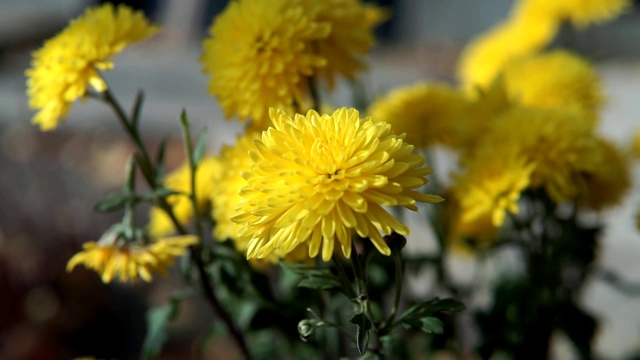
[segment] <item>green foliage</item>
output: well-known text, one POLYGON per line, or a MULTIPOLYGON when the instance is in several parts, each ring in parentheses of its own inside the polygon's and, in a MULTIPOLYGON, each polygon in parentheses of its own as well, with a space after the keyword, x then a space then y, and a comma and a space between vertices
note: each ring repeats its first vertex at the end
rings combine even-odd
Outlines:
POLYGON ((170 298, 166 304, 149 309, 146 316, 147 322, 147 331, 142 348, 142 359, 151 359, 156 357, 160 354, 168 336, 167 331, 167 323, 174 319, 178 312, 181 302, 186 298, 194 294, 190 291, 177 292, 177 293, 170 298))

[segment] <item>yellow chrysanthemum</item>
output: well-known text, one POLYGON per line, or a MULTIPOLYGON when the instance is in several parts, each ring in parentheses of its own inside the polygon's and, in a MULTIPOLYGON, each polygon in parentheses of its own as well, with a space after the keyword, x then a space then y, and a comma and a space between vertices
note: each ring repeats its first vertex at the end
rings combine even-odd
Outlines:
POLYGON ((526 159, 528 163, 533 163, 535 167, 531 175, 531 188, 544 187, 554 201, 559 202, 576 198, 581 187, 581 173, 595 171, 600 161, 601 154, 598 150, 598 142, 592 131, 592 127, 586 120, 583 112, 561 109, 552 109, 511 108, 494 120, 490 129, 482 138, 474 152, 483 153, 498 144, 509 142, 513 144, 513 152, 526 159))
POLYGON ((498 233, 498 228, 493 224, 492 213, 488 212, 481 215, 472 220, 462 220, 465 212, 461 207, 460 201, 454 197, 457 195, 448 192, 447 197, 446 207, 444 212, 445 216, 444 220, 447 228, 446 242, 448 247, 453 251, 462 255, 474 255, 477 248, 485 248, 494 243, 498 233))
POLYGON ((194 236, 178 236, 169 238, 157 239, 146 245, 122 244, 113 243, 105 244, 98 242, 88 242, 83 245, 83 250, 72 257, 67 264, 67 271, 72 271, 77 265, 82 264, 86 267, 95 271, 100 274, 103 282, 108 283, 117 277, 119 281, 124 282, 130 280, 135 283, 139 277, 146 282, 152 281, 152 272, 167 273, 167 269, 173 264, 175 258, 185 254, 188 247, 197 243, 198 239, 194 236))
POLYGON ((484 217, 490 216, 493 226, 498 227, 503 225, 507 212, 518 214, 518 202, 520 195, 530 184, 531 176, 535 165, 531 163, 515 149, 511 149, 510 146, 502 146, 498 145, 492 148, 486 147, 473 161, 468 163, 464 173, 458 176, 452 191, 455 198, 459 199, 461 211, 460 222, 465 223, 472 223, 484 217))
POLYGON ((272 105, 293 113, 295 103, 302 103, 308 91, 308 82, 306 78, 313 75, 316 69, 326 65, 327 60, 315 53, 312 44, 328 36, 331 29, 330 24, 317 22, 313 14, 306 10, 301 0, 238 0, 230 3, 223 13, 217 17, 210 30, 211 37, 203 42, 204 51, 200 60, 203 65, 204 72, 210 74, 209 92, 218 98, 219 102, 227 117, 237 116, 241 122, 249 118, 253 120, 253 126, 257 129, 264 129, 268 124, 268 110, 272 105))
POLYGON ((135 11, 121 4, 116 9, 110 2, 100 7, 88 9, 82 16, 74 20, 62 32, 45 42, 44 46, 33 53, 31 68, 26 71, 27 81, 27 91, 30 107, 39 110, 31 122, 39 125, 42 131, 55 129, 67 114, 72 102, 86 95, 89 87, 101 93, 108 87, 98 72, 112 69, 114 65, 110 58, 121 51, 127 46, 156 32, 157 28, 151 25, 141 12, 135 11))
POLYGON ((487 88, 506 64, 521 57, 538 51, 551 41, 557 32, 557 23, 544 17, 515 16, 507 21, 496 26, 466 46, 461 56, 458 67, 458 76, 464 89, 472 93, 478 88, 487 88))
POLYGON ((552 1, 546 0, 522 0, 523 7, 530 11, 544 12, 558 21, 568 20, 578 27, 583 28, 594 23, 600 23, 612 20, 616 18, 626 10, 631 7, 632 0, 556 0, 552 1))
MULTIPOLYGON (((189 164, 184 164, 166 176, 164 182, 164 188, 182 193, 168 196, 167 201, 171 207, 176 218, 180 224, 185 225, 189 223, 193 216, 193 207, 189 198, 191 191, 191 178, 189 164)), ((195 187, 196 185, 196 199, 200 213, 207 211, 210 204, 210 196, 216 186, 216 181, 221 175, 222 171, 222 167, 219 160, 213 157, 205 157, 201 161, 197 169, 195 187)), ((167 236, 175 231, 174 224, 166 213, 158 207, 153 207, 150 211, 150 221, 148 226, 148 230, 151 235, 155 237, 167 236)))
POLYGON ((424 194, 415 191, 428 182, 426 177, 432 170, 424 165, 426 159, 413 153, 413 146, 405 143, 403 137, 393 133, 389 124, 373 121, 369 118, 360 119, 358 110, 342 108, 330 115, 320 115, 314 111, 291 118, 284 111, 271 109, 270 114, 274 126, 263 132, 261 140, 254 142, 255 149, 250 153, 252 160, 250 169, 243 174, 248 184, 241 192, 243 198, 237 209, 239 214, 232 219, 241 224, 240 236, 250 241, 247 258, 264 258, 276 250, 285 255, 301 244, 309 244, 309 257, 316 257, 322 247, 322 257, 326 262, 332 257, 335 243, 339 243, 345 256, 350 257, 353 230, 361 237, 369 238, 381 253, 388 255, 391 251, 379 233, 389 234, 394 231, 401 234, 408 234, 409 229, 384 209, 383 206, 401 206, 417 211, 416 201, 437 202, 443 200, 439 196, 424 194))
POLYGON ((422 147, 438 143, 452 146, 456 145, 463 132, 468 128, 468 118, 476 115, 471 113, 471 103, 458 91, 447 85, 437 84, 419 83, 411 86, 398 88, 373 103, 368 111, 374 120, 387 122, 392 126, 392 130, 397 133, 405 133, 407 142, 422 147))
POLYGON ((362 3, 358 0, 326 0, 322 1, 312 0, 305 0, 305 8, 311 13, 316 14, 314 19, 319 22, 330 24, 331 30, 329 36, 317 42, 313 45, 319 55, 326 59, 328 65, 318 71, 326 79, 329 87, 333 88, 335 84, 335 73, 340 74, 351 79, 355 78, 356 72, 366 68, 366 64, 360 59, 375 45, 374 29, 377 25, 386 19, 386 13, 377 6, 362 3))
POLYGON ((600 108, 603 103, 603 95, 600 79, 594 68, 586 60, 566 51, 559 50, 523 58, 506 66, 503 75, 504 85, 508 96, 512 102, 529 107, 552 108, 573 108, 583 110, 594 125, 600 108))
POLYGON ((619 203, 623 196, 629 188, 631 183, 630 174, 630 158, 612 143, 602 139, 598 139, 598 151, 601 155, 598 162, 589 170, 584 171, 581 175, 583 179, 584 188, 580 192, 578 199, 578 204, 594 210, 601 210, 606 207, 619 203))

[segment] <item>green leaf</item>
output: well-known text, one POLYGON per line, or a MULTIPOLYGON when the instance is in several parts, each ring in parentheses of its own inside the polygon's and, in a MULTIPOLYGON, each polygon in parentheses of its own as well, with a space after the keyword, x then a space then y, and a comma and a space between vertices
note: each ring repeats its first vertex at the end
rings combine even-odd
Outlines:
POLYGON ((101 199, 94 205, 94 209, 96 212, 105 213, 113 212, 121 209, 125 206, 128 201, 135 200, 135 195, 131 193, 123 192, 115 192, 117 193, 112 193, 101 199))
POLYGON ((155 180, 154 171, 151 167, 151 164, 147 163, 143 155, 142 156, 139 152, 135 152, 134 155, 135 160, 138 167, 146 179, 150 182, 154 181, 155 180))
POLYGON ((371 320, 363 313, 358 313, 353 316, 349 321, 357 326, 356 335, 356 345, 360 354, 364 354, 368 348, 369 340, 369 331, 372 326, 371 320))
POLYGON ((426 333, 431 334, 442 334, 444 331, 444 325, 441 320, 435 317, 425 317, 420 320, 420 330, 426 333))
POLYGON ((318 277, 314 276, 312 277, 304 278, 298 283, 298 287, 302 287, 307 288, 321 290, 327 290, 337 288, 339 288, 341 284, 337 279, 325 277, 318 277))
POLYGON ((457 312, 465 309, 465 305, 457 300, 451 299, 440 299, 436 298, 429 301, 416 304, 407 309, 400 319, 418 320, 426 316, 441 312, 457 312))
POLYGON ((197 166, 199 165, 202 158, 204 154, 206 148, 207 138, 207 132, 205 128, 203 131, 201 131, 198 137, 193 155, 193 163, 197 166))
POLYGON ((137 93, 132 109, 131 117, 133 126, 135 128, 139 127, 138 126, 142 105, 144 101, 144 91, 140 89, 137 93))
POLYGON ((283 262, 279 262, 280 266, 286 271, 291 272, 297 275, 304 277, 318 276, 321 277, 330 276, 334 276, 329 270, 320 268, 314 266, 302 264, 288 264, 283 262))
POLYGON ((183 193, 178 191, 177 191, 165 188, 157 188, 157 189, 150 191, 146 192, 144 195, 142 195, 141 199, 145 200, 150 201, 160 198, 165 198, 172 195, 187 195, 183 193))
POLYGON ((156 174, 155 183, 159 185, 163 183, 163 180, 165 172, 165 166, 166 148, 169 140, 169 136, 166 136, 161 140, 156 159, 156 174))
POLYGON ((359 354, 364 354, 366 351, 368 347, 369 341, 369 331, 360 326, 357 327, 356 336, 356 345, 359 352, 359 354))
POLYGON ((147 331, 142 348, 142 358, 146 360, 157 357, 161 352, 163 346, 168 336, 166 329, 167 323, 176 315, 179 305, 179 301, 175 299, 171 299, 167 304, 150 309, 147 313, 147 331))

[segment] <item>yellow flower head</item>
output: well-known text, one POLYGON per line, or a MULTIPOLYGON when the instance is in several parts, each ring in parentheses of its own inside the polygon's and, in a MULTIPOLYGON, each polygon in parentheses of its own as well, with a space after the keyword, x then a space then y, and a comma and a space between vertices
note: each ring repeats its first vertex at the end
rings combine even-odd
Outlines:
POLYGON ((630 158, 624 154, 621 150, 611 143, 602 139, 597 139, 597 150, 601 155, 597 164, 581 174, 584 186, 581 190, 578 199, 578 204, 594 210, 601 210, 606 207, 619 203, 630 186, 631 182, 630 175, 630 158))
POLYGON ((567 20, 572 22, 576 27, 583 28, 593 23, 600 23, 613 20, 626 10, 631 7, 631 0, 556 0, 552 1, 546 0, 522 0, 522 7, 527 8, 528 11, 543 12, 557 21, 567 20))
POLYGON ((559 25, 554 18, 532 11, 524 11, 520 6, 516 6, 510 19, 497 25, 487 32, 479 36, 465 47, 458 64, 458 76, 464 88, 472 93, 478 88, 485 88, 489 86, 506 64, 521 57, 538 51, 548 44, 555 36, 559 25))
POLYGON ((428 182, 426 177, 432 170, 424 165, 426 159, 413 153, 413 146, 405 143, 403 137, 393 133, 389 124, 373 121, 369 118, 360 119, 357 110, 342 108, 329 115, 320 115, 313 110, 304 115, 298 114, 292 119, 283 111, 273 109, 269 112, 274 126, 263 132, 261 140, 255 142, 250 169, 243 174, 248 184, 241 192, 242 200, 238 208, 238 215, 232 219, 241 224, 240 236, 250 241, 247 258, 264 258, 277 249, 285 255, 301 244, 309 244, 309 257, 316 257, 322 247, 322 259, 327 261, 332 257, 336 240, 340 245, 344 255, 350 257, 353 230, 361 237, 369 238, 381 253, 388 255, 391 251, 379 233, 389 234, 393 232, 408 234, 409 229, 385 210, 382 206, 401 206, 417 211, 416 201, 437 202, 443 200, 439 196, 424 194, 415 191, 428 182))
POLYGON ((503 78, 507 96, 515 103, 529 107, 550 108, 559 108, 568 107, 583 110, 594 125, 600 108, 603 103, 603 97, 600 79, 594 68, 585 60, 566 51, 559 50, 527 57, 507 65, 504 70, 503 78))
POLYGON ((39 125, 42 131, 55 129, 67 114, 73 101, 86 95, 89 86, 101 93, 108 87, 98 72, 112 69, 114 65, 110 58, 132 43, 141 40, 157 31, 156 27, 151 25, 141 12, 137 12, 123 5, 114 8, 113 4, 107 3, 101 7, 88 9, 82 16, 74 20, 62 32, 45 42, 44 46, 33 53, 31 68, 26 71, 27 81, 27 91, 30 107, 39 110, 31 122, 39 125))
POLYGON ((597 138, 592 134, 592 126, 585 120, 583 112, 561 109, 550 109, 512 108, 504 113, 494 120, 490 129, 484 136, 474 151, 478 153, 483 153, 498 144, 509 142, 513 144, 512 151, 517 153, 529 163, 535 164, 534 170, 531 175, 531 188, 544 187, 554 201, 559 202, 576 198, 580 188, 580 173, 587 171, 594 171, 599 163, 601 154, 598 150, 597 138))
POLYGON ((100 274, 103 282, 108 283, 117 277, 122 283, 130 280, 135 283, 139 277, 146 282, 152 281, 152 272, 158 272, 166 275, 168 268, 173 265, 174 258, 185 254, 188 247, 197 243, 198 239, 194 236, 179 236, 155 240, 146 245, 120 244, 113 242, 106 243, 98 242, 88 242, 83 245, 83 250, 72 257, 67 264, 67 271, 72 271, 77 265, 82 264, 86 267, 95 271, 100 274))
POLYGON ((534 169, 534 164, 528 162, 526 158, 519 153, 515 143, 506 142, 490 147, 483 148, 481 152, 477 153, 473 160, 468 162, 464 173, 458 176, 452 191, 455 198, 460 200, 461 223, 472 223, 481 218, 490 216, 493 226, 498 227, 503 225, 507 212, 518 214, 518 202, 521 192, 527 189, 530 184, 531 176, 534 169))
POLYGON ((241 122, 249 118, 253 120, 253 126, 261 130, 268 126, 268 110, 270 106, 280 107, 292 113, 294 102, 302 103, 308 91, 308 82, 306 78, 313 75, 316 69, 326 65, 326 59, 314 53, 312 43, 325 38, 329 35, 331 28, 329 24, 317 22, 314 18, 314 14, 308 12, 303 5, 302 0, 241 0, 231 2, 225 10, 215 21, 210 29, 210 37, 203 42, 204 51, 200 59, 205 73, 211 75, 208 88, 210 93, 218 98, 219 102, 227 117, 237 116, 241 122))
POLYGON ((459 254, 466 255, 473 255, 476 248, 484 248, 494 243, 498 233, 498 229, 493 223, 492 212, 486 212, 477 217, 472 220, 462 220, 465 215, 465 209, 461 208, 461 204, 453 192, 447 194, 443 221, 445 222, 447 229, 446 244, 454 251, 459 254))
MULTIPOLYGON (((167 201, 171 207, 175 216, 181 225, 187 225, 191 220, 193 216, 193 207, 189 198, 191 191, 191 172, 188 164, 184 164, 166 176, 164 182, 164 188, 182 193, 168 196, 167 201)), ((196 200, 201 213, 208 210, 210 204, 211 194, 216 186, 216 179, 220 177, 222 172, 222 167, 219 160, 213 157, 204 157, 197 168, 195 185, 196 187, 196 200)), ((169 216, 161 209, 157 207, 153 207, 150 211, 150 221, 148 226, 148 230, 151 235, 155 237, 165 236, 175 231, 174 225, 169 216)))
POLYGON ((462 134, 468 127, 468 118, 476 115, 471 112, 470 102, 458 91, 444 84, 435 84, 419 83, 412 86, 402 87, 394 90, 387 95, 377 100, 370 106, 369 113, 375 121, 382 121, 391 124, 393 132, 406 134, 406 140, 410 143, 422 147, 439 143, 447 145, 456 145, 462 134))
POLYGON ((331 30, 330 35, 314 44, 319 55, 326 59, 327 66, 318 70, 332 89, 335 84, 335 74, 337 73, 351 79, 355 78, 356 72, 366 68, 365 63, 359 58, 368 53, 375 43, 373 31, 375 27, 386 19, 387 15, 383 10, 376 6, 361 3, 360 0, 305 0, 305 6, 308 12, 316 14, 314 19, 319 22, 330 24, 331 30))
MULTIPOLYGON (((249 238, 239 236, 241 225, 231 220, 242 198, 240 194, 242 188, 247 187, 247 181, 243 178, 242 173, 250 168, 251 158, 249 153, 253 149, 253 142, 260 139, 260 132, 249 132, 238 138, 234 146, 224 146, 220 156, 222 175, 211 193, 212 215, 216 225, 213 234, 215 238, 221 241, 229 239, 235 243, 235 248, 242 253, 246 253, 249 247, 249 238)), ((281 260, 288 262, 305 262, 309 261, 307 246, 299 246, 295 250, 283 256, 277 251, 273 253, 266 259, 251 259, 251 263, 255 268, 262 269, 281 260)))

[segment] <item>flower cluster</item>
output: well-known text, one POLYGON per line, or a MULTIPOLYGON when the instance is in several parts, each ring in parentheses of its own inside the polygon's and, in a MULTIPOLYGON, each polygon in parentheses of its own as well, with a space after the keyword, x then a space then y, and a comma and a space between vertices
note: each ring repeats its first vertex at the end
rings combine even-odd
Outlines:
POLYGON ((26 71, 27 79, 27 91, 30 107, 39 111, 33 118, 33 123, 38 124, 42 130, 53 130, 65 117, 74 101, 86 95, 90 88, 98 92, 104 92, 108 88, 99 71, 111 70, 114 66, 111 57, 133 43, 143 39, 156 32, 157 28, 149 23, 142 13, 122 5, 115 7, 109 2, 100 7, 88 9, 85 14, 71 22, 62 32, 47 41, 42 48, 33 53, 32 67, 26 71))

